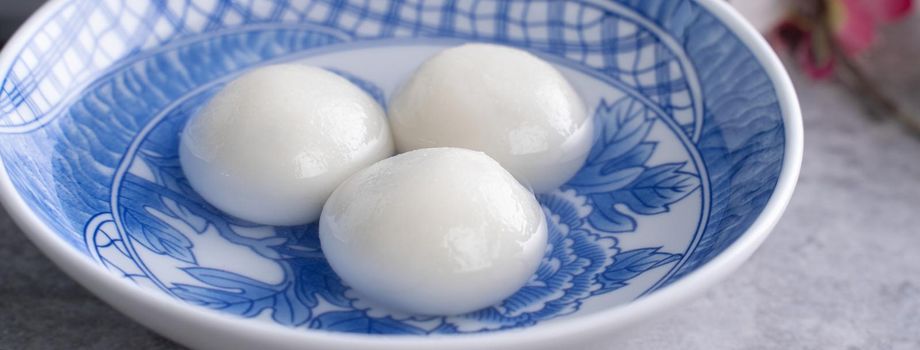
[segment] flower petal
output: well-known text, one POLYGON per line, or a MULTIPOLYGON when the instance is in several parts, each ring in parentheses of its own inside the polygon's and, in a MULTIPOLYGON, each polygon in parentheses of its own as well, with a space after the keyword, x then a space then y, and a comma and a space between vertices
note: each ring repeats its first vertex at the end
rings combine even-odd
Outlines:
POLYGON ((875 40, 877 23, 871 7, 866 5, 865 1, 869 1, 874 2, 879 0, 839 0, 830 2, 831 8, 831 18, 836 38, 848 54, 855 54, 863 51, 870 47, 875 40))
POLYGON ((913 7, 913 0, 862 0, 865 5, 872 10, 874 16, 881 21, 893 21, 901 18, 909 14, 913 7))
POLYGON ((835 66, 835 60, 829 59, 822 61, 817 60, 812 50, 801 50, 798 54, 798 60, 800 65, 811 78, 818 80, 829 78, 833 74, 835 66))

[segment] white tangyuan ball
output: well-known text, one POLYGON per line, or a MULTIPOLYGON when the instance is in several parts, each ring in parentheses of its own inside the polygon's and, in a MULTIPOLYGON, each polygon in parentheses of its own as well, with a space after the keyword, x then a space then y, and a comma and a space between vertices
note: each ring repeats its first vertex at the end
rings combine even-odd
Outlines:
POLYGON ((442 51, 425 62, 391 101, 389 116, 398 152, 431 147, 459 147, 482 151, 498 161, 519 180, 529 185, 537 192, 551 191, 569 180, 583 165, 593 141, 593 123, 580 96, 558 70, 538 57, 519 49, 489 44, 467 44, 442 51))
POLYGON ((480 152, 455 148, 434 148, 412 151, 379 162, 355 174, 338 187, 325 206, 320 220, 319 233, 323 252, 332 267, 345 282, 366 298, 391 310, 426 315, 449 315, 469 312, 493 305, 514 293, 528 281, 537 269, 547 247, 547 224, 541 207, 533 194, 491 158, 480 152))
POLYGON ((181 136, 180 159, 183 170, 191 185, 209 203, 231 215, 257 223, 273 225, 292 225, 308 223, 318 219, 324 202, 340 183, 355 172, 393 154, 394 147, 384 112, 377 102, 362 90, 340 76, 322 69, 303 65, 285 64, 259 68, 245 74, 231 82, 188 122, 181 136))

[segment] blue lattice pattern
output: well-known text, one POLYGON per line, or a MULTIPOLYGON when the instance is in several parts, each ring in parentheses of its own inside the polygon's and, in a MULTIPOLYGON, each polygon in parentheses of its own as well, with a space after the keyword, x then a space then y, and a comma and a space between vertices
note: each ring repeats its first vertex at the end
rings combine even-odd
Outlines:
MULTIPOLYGON (((51 6, 46 21, 10 47, 3 64, 12 63, 0 97, 0 155, 11 182, 30 210, 77 250, 124 278, 194 304, 289 326, 364 333, 465 333, 531 326, 549 319, 611 307, 676 281, 716 257, 749 229, 771 197, 784 164, 785 128, 775 86, 755 56, 733 32, 694 0, 634 0, 510 1, 488 0, 425 1, 239 0, 235 1, 179 0, 62 0, 51 6), (552 248, 534 279, 506 302, 465 316, 423 319, 387 314, 351 296, 322 257, 315 226, 263 230, 225 216, 208 205, 185 185, 177 157, 177 138, 184 123, 227 80, 255 65, 315 58, 309 54, 322 47, 335 54, 367 48, 393 50, 386 55, 406 55, 405 40, 373 40, 414 37, 433 46, 465 39, 498 42, 542 52, 596 86, 595 117, 604 124, 585 166, 564 189, 539 197, 550 220, 552 248), (235 266, 213 252, 233 251, 235 266)), ((333 68, 379 99, 400 79, 363 66, 366 55, 359 60, 344 60, 333 68)), ((421 56, 397 68, 408 72, 421 56)))
POLYGON ((670 115, 691 134, 694 130, 693 122, 699 117, 694 115, 697 102, 694 98, 680 62, 672 51, 661 43, 661 39, 648 30, 644 30, 631 21, 616 17, 605 17, 602 26, 602 39, 598 45, 605 61, 602 66, 591 65, 597 68, 640 91, 640 93, 660 105, 665 112, 670 115))
POLYGON ((104 266, 111 271, 142 286, 154 289, 157 288, 155 283, 131 260, 128 245, 120 236, 111 214, 102 214, 93 218, 88 224, 89 227, 93 227, 92 232, 87 232, 85 238, 87 242, 99 248, 90 252, 94 257, 98 261, 104 266))
POLYGON ((66 18, 53 20, 22 53, 5 82, 0 101, 0 129, 27 130, 66 98, 61 91, 70 91, 105 66, 140 50, 155 48, 195 34, 262 24, 300 26, 315 24, 341 29, 347 36, 359 39, 428 36, 453 37, 462 39, 491 41, 521 46, 569 59, 603 71, 640 92, 659 105, 690 133, 695 129, 694 122, 701 118, 694 107, 701 96, 695 96, 686 78, 689 65, 679 59, 657 34, 637 24, 634 19, 612 14, 593 4, 544 0, 532 1, 485 0, 457 1, 288 0, 190 1, 112 1, 79 0, 69 3, 59 15, 66 18), (118 22, 109 22, 104 18, 119 18, 118 22))
POLYGON ((33 124, 52 112, 65 98, 65 91, 71 91, 73 87, 136 48, 133 43, 150 34, 150 28, 143 25, 143 18, 152 16, 153 12, 138 6, 141 2, 99 1, 81 1, 64 3, 58 14, 46 23, 30 38, 28 43, 13 62, 0 90, 0 114, 5 115, 0 120, 0 130, 15 131, 33 124))

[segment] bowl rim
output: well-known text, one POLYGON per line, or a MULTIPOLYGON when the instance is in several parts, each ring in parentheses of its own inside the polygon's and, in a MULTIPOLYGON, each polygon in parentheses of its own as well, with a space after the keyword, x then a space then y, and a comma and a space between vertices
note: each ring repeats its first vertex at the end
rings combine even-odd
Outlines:
MULTIPOLYGON (((10 215, 25 234, 44 254, 71 277, 104 301, 143 325, 182 344, 194 347, 217 348, 216 343, 228 348, 264 347, 307 347, 361 349, 424 349, 436 346, 443 349, 498 348, 513 346, 543 347, 557 340, 575 336, 594 339, 638 323, 699 295, 735 270, 754 253, 776 225, 792 197, 802 164, 804 139, 800 106, 791 80, 782 63, 765 39, 727 3, 719 0, 695 0, 735 34, 750 50, 764 68, 774 86, 783 116, 785 136, 785 152, 778 181, 768 202, 753 224, 726 249, 711 260, 670 285, 626 304, 578 317, 547 322, 538 326, 475 334, 414 336, 373 335, 289 328, 228 314, 182 302, 122 279, 94 262, 62 239, 31 210, 12 183, 2 159, 0 159, 0 200, 10 215), (213 334, 219 332, 227 336, 222 339, 201 336, 203 331, 213 334)), ((8 70, 16 56, 27 43, 29 34, 36 32, 52 14, 70 0, 52 0, 45 4, 20 27, 0 54, 0 68, 8 70)))

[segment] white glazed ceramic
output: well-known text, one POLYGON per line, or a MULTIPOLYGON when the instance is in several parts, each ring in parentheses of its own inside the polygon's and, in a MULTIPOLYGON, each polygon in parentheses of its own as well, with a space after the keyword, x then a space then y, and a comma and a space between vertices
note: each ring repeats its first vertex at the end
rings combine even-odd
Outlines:
POLYGON ((57 0, 46 5, 24 25, 0 55, 0 160, 0 186, 5 207, 36 245, 70 275, 113 306, 154 330, 193 348, 234 349, 375 349, 566 348, 627 336, 626 329, 689 300, 736 269, 761 244, 780 217, 793 191, 802 156, 802 128, 798 103, 787 75, 766 42, 726 4, 716 0, 530 1, 197 1, 57 0), (595 117, 599 136, 584 168, 561 189, 539 196, 549 224, 550 247, 539 270, 522 290, 497 305, 462 316, 424 317, 390 314, 359 298, 331 272, 318 246, 315 224, 296 227, 261 227, 229 217, 205 203, 186 183, 177 162, 178 133, 185 121, 227 81, 253 67, 280 62, 300 62, 328 68, 357 84, 383 104, 421 61, 443 48, 470 41, 491 42, 523 48, 553 63, 574 85, 595 117))

